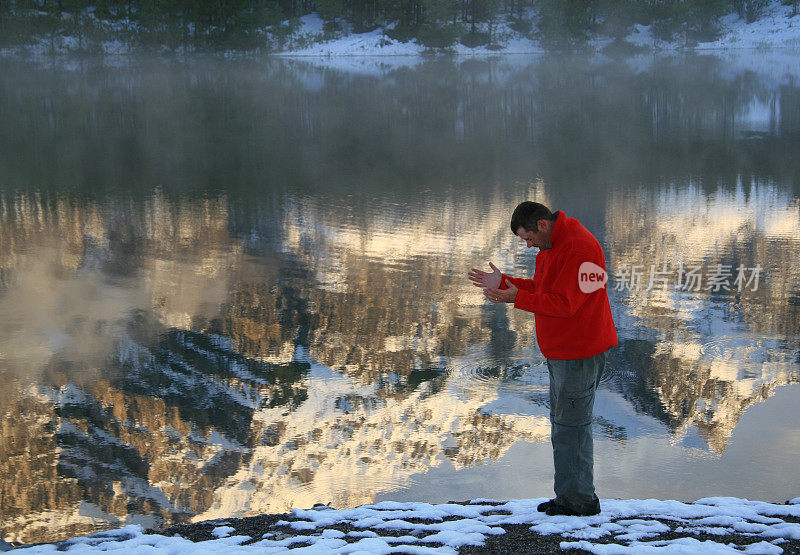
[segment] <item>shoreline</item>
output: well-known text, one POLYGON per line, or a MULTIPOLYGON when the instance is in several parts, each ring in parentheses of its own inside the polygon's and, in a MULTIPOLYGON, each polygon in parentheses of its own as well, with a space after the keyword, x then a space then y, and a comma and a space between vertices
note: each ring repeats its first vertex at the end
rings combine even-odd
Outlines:
MULTIPOLYGON (((24 62, 24 58, 41 57, 112 58, 133 58, 149 56, 165 57, 176 56, 207 56, 225 58, 251 58, 308 59, 339 59, 418 58, 422 59, 453 58, 473 59, 478 58, 508 58, 520 56, 569 55, 599 55, 614 58, 619 56, 604 53, 602 48, 591 47, 569 51, 554 51, 538 48, 511 51, 457 50, 442 49, 413 52, 319 52, 287 51, 213 50, 174 48, 175 49, 152 47, 146 48, 128 45, 116 51, 102 47, 74 49, 70 48, 58 48, 54 49, 35 44, 20 45, 0 47, 0 58, 17 58, 24 62)), ((726 44, 709 46, 698 45, 693 46, 645 47, 638 51, 621 57, 626 57, 717 53, 800 52, 800 45, 773 44, 753 45, 726 44)))
POLYGON ((373 553, 454 553, 458 554, 579 552, 584 553, 619 553, 658 550, 686 553, 800 553, 800 497, 780 504, 727 497, 711 497, 689 503, 667 500, 601 500, 602 513, 589 517, 548 516, 535 509, 544 498, 501 501, 485 499, 439 504, 384 502, 347 509, 337 509, 320 505, 308 510, 296 509, 289 513, 218 519, 145 531, 140 525, 129 525, 122 528, 55 543, 24 546, 14 551, 21 553, 49 553, 65 549, 85 551, 113 550, 122 553, 136 553, 146 546, 152 553, 240 553, 292 551, 330 553, 368 552, 373 553))

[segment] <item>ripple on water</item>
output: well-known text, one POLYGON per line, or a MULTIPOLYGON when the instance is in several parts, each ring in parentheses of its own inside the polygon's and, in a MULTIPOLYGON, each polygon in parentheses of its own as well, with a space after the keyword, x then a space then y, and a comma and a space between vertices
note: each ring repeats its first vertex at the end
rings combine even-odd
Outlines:
POLYGON ((488 356, 474 356, 466 360, 452 361, 448 368, 448 373, 452 381, 457 387, 467 390, 484 390, 488 389, 511 390, 518 394, 528 392, 539 392, 542 388, 547 386, 547 367, 539 361, 499 361, 496 357, 488 356))
POLYGON ((722 336, 703 343, 699 350, 702 357, 708 359, 725 361, 736 360, 742 362, 750 359, 752 354, 757 348, 748 341, 740 337, 726 336, 722 336))

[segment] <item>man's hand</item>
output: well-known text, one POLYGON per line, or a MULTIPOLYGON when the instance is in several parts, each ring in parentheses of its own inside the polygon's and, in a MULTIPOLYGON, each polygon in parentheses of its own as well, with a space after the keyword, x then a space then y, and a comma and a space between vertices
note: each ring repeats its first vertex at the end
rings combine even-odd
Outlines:
POLYGON ((468 274, 468 276, 475 286, 485 288, 483 289, 490 288, 498 289, 501 283, 502 275, 499 269, 491 262, 488 263, 493 272, 489 273, 473 268, 471 270, 468 274))
POLYGON ((491 301, 495 303, 514 303, 518 292, 518 288, 508 281, 506 281, 508 289, 502 290, 496 288, 488 287, 484 289, 484 295, 491 301))

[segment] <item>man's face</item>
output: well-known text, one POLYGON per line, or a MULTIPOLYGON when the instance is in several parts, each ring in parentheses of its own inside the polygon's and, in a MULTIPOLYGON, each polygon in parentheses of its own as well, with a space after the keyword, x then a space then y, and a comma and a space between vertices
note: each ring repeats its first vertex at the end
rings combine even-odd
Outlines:
POLYGON ((550 248, 549 235, 546 231, 546 225, 543 225, 543 220, 539 220, 538 225, 539 229, 530 231, 521 226, 518 228, 516 234, 526 242, 527 248, 536 247, 540 249, 545 249, 550 248))

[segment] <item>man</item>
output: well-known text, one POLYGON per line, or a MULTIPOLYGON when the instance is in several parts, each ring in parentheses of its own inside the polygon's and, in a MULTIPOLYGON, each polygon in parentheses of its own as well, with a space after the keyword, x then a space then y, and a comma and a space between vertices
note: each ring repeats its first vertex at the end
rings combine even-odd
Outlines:
POLYGON ((491 273, 473 268, 467 276, 493 303, 513 303, 516 308, 534 313, 538 344, 549 368, 551 436, 555 469, 554 484, 555 498, 539 505, 539 510, 549 515, 587 516, 600 513, 600 504, 594 488, 593 467, 592 413, 596 390, 605 367, 606 351, 618 343, 605 285, 607 281, 604 253, 597 239, 575 218, 568 218, 561 210, 553 213, 543 204, 527 201, 518 205, 511 218, 511 232, 524 240, 528 248, 539 247, 533 279, 516 278, 503 274, 490 261, 491 273))

